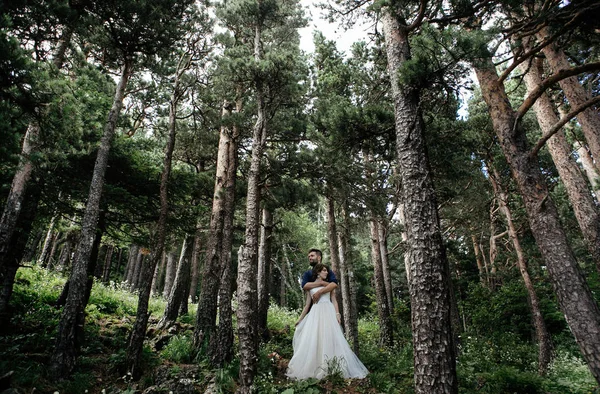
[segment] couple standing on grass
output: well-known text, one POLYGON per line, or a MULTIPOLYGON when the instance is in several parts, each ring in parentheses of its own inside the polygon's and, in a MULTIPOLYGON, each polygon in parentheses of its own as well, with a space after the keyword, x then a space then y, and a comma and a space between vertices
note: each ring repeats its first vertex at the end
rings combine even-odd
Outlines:
POLYGON ((293 348, 294 354, 289 363, 286 375, 290 378, 297 379, 315 378, 320 379, 331 373, 341 372, 344 378, 364 378, 368 372, 366 368, 351 349, 343 334, 341 327, 341 317, 335 293, 337 286, 337 280, 334 272, 321 262, 322 252, 317 249, 310 249, 308 257, 312 269, 305 272, 302 278, 302 287, 306 294, 306 300, 304 308, 296 324, 296 329, 293 339, 293 348))

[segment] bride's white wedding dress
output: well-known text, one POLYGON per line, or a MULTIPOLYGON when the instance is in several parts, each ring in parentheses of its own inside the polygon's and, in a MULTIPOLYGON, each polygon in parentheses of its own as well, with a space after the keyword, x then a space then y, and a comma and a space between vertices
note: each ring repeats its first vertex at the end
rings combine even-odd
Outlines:
MULTIPOLYGON (((341 327, 337 321, 335 309, 330 298, 330 293, 325 293, 320 298, 318 302, 312 306, 309 312, 296 328, 293 339, 293 356, 289 363, 286 374, 289 378, 296 379, 316 378, 320 379, 339 369, 345 378, 364 378, 369 372, 351 349, 343 334, 341 327)), ((311 295, 320 288, 310 289, 311 295)))

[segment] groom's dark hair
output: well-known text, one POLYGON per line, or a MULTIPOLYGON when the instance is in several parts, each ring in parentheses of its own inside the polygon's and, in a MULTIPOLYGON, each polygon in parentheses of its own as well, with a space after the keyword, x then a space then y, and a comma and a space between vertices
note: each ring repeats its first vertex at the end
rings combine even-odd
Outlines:
POLYGON ((314 249, 310 249, 309 252, 309 253, 314 252, 318 254, 320 258, 321 257, 322 259, 322 251, 318 249, 312 248, 314 249))

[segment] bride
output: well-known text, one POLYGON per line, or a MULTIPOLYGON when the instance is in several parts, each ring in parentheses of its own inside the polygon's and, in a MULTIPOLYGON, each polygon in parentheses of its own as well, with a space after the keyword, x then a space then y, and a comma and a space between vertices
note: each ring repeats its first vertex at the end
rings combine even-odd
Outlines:
MULTIPOLYGON (((345 378, 364 378, 368 373, 366 368, 351 349, 342 332, 339 309, 335 295, 335 290, 330 293, 323 294, 317 302, 311 306, 312 300, 312 294, 318 291, 320 287, 316 287, 307 293, 305 306, 296 325, 296 329, 293 339, 293 356, 289 363, 286 374, 289 378, 296 379, 316 378, 320 379, 339 370, 345 378)), ((316 283, 325 282, 329 271, 328 267, 318 262, 313 269, 313 279, 316 283)))

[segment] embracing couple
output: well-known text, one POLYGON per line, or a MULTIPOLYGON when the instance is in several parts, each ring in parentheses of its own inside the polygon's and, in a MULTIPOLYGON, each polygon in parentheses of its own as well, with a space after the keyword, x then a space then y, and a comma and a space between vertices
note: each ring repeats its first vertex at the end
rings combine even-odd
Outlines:
POLYGON ((293 348, 294 354, 289 363, 286 375, 290 378, 297 379, 315 378, 320 379, 335 371, 340 371, 345 378, 363 378, 367 375, 368 371, 351 349, 342 332, 339 308, 335 294, 337 283, 335 273, 322 263, 322 252, 317 249, 310 249, 308 256, 309 262, 312 268, 304 273, 302 279, 302 287, 306 294, 305 306, 296 324, 296 329, 293 339, 293 348))

